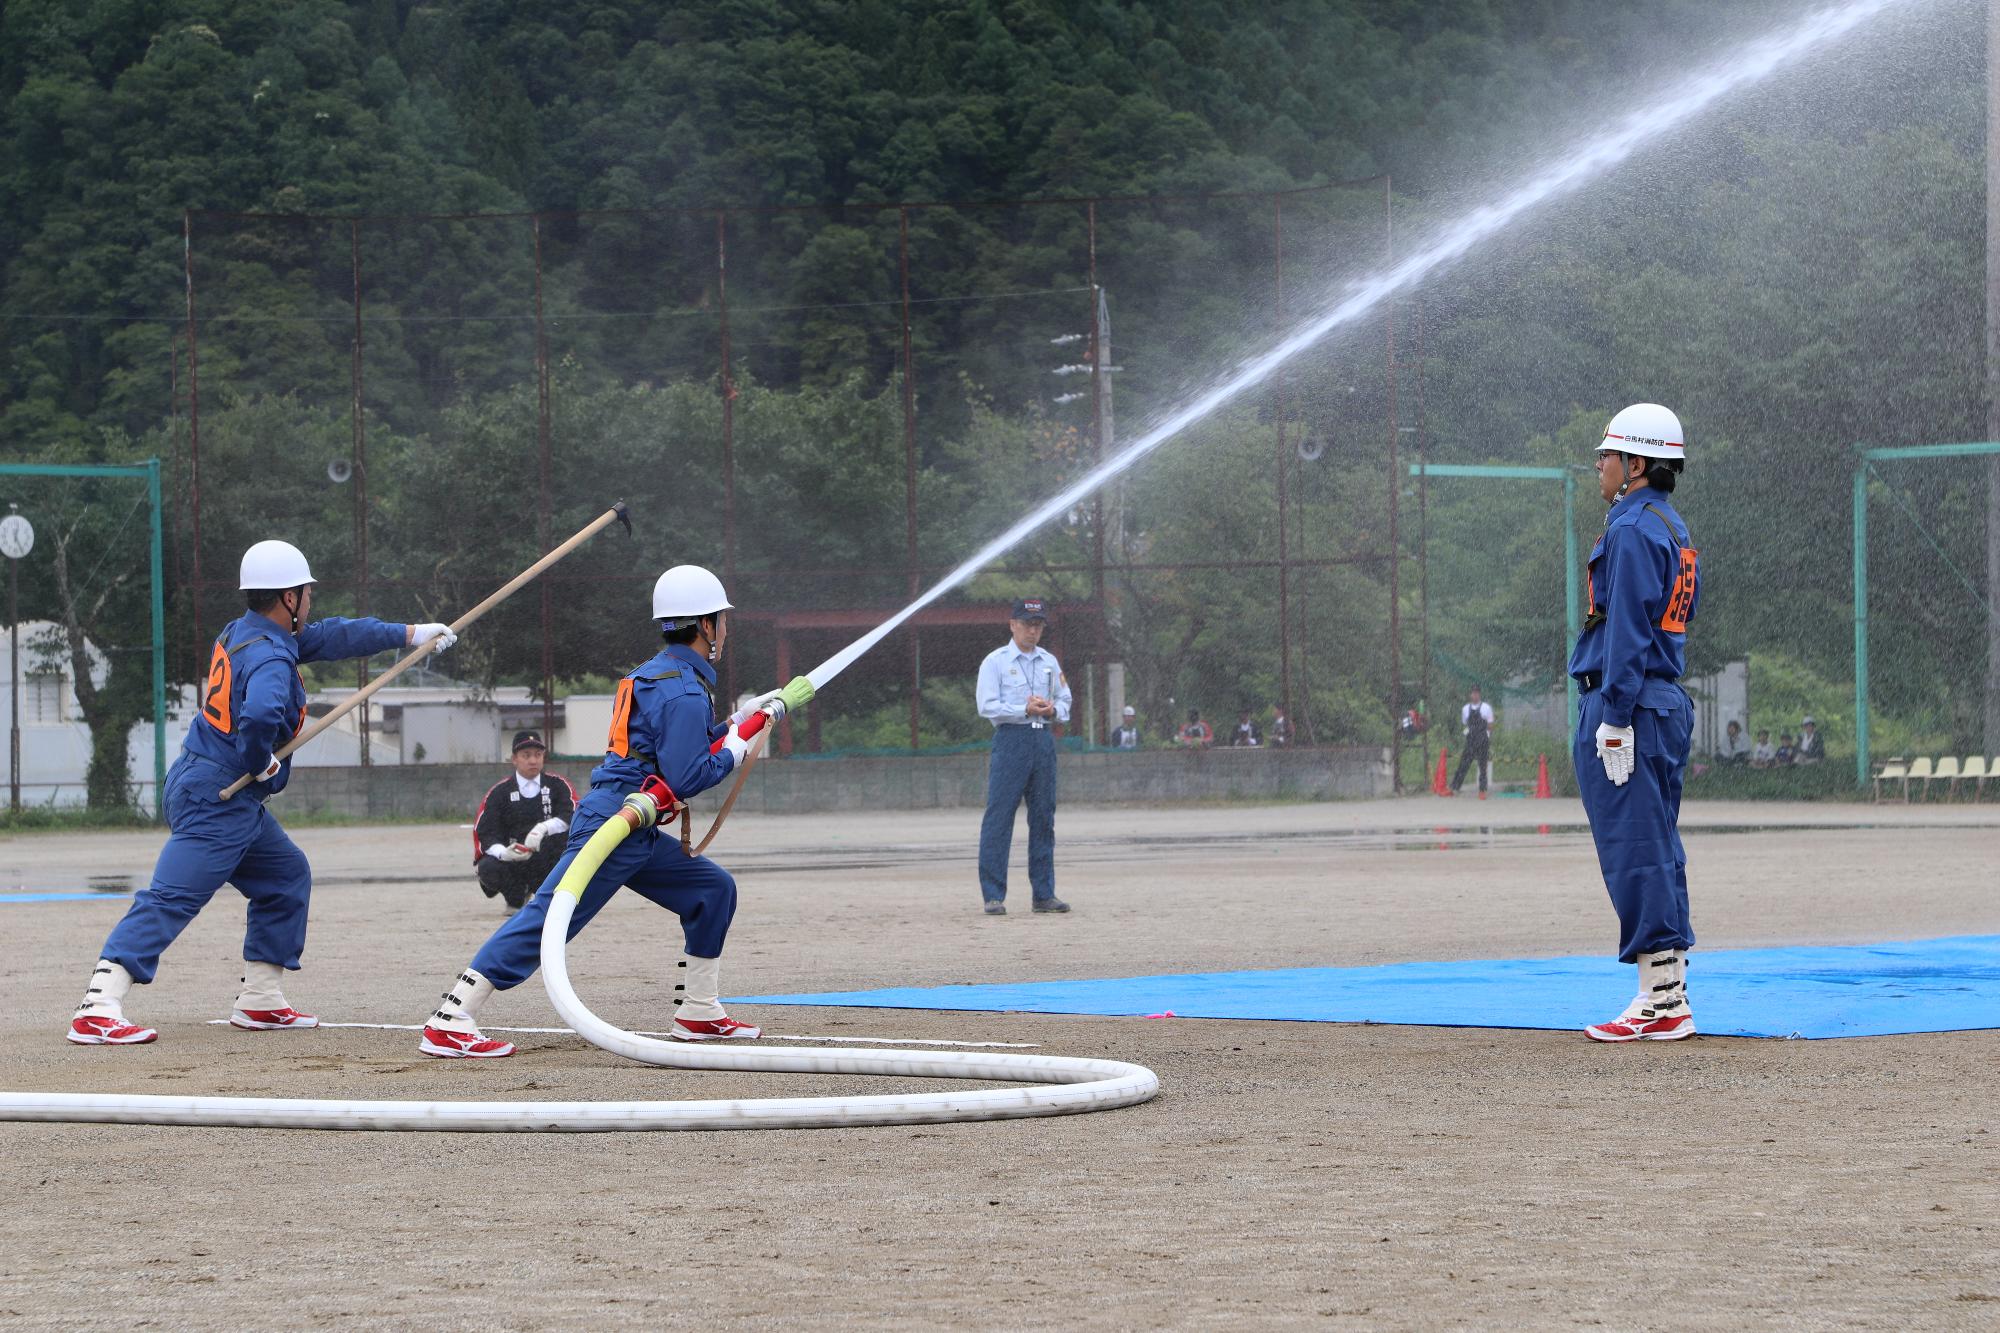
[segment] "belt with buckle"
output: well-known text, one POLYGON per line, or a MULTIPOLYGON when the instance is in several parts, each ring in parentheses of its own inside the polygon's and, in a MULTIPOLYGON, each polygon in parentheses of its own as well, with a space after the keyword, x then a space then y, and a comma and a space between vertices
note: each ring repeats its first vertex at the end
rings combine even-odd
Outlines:
MULTIPOLYGON (((1602 676, 1598 673, 1585 673, 1576 677, 1580 693, 1587 693, 1598 689, 1602 683, 1602 676)), ((1678 683, 1679 678, 1648 674, 1644 679, 1650 680, 1655 679, 1662 680, 1672 683, 1678 683)))

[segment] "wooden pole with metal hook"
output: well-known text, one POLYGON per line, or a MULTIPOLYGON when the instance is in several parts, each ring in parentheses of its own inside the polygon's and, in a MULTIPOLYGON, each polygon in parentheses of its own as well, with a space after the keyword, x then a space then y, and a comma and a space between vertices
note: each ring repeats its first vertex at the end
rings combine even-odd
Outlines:
MULTIPOLYGON (((551 551, 447 627, 454 636, 463 632, 467 627, 613 522, 623 523, 629 534, 631 527, 627 507, 622 500, 562 544, 551 551)), ((384 672, 301 732, 273 755, 281 760, 327 729, 333 722, 355 708, 397 676, 436 650, 437 638, 412 650, 384 672)), ((255 775, 245 774, 220 792, 220 799, 228 799, 251 783, 255 775)))

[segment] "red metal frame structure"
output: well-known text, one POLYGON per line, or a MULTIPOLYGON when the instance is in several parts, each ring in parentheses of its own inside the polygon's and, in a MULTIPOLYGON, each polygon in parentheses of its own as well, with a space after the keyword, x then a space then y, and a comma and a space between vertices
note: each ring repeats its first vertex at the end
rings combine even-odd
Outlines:
MULTIPOLYGON (((186 297, 187 487, 191 529, 187 582, 196 607, 209 587, 202 560, 202 480, 195 238, 197 220, 345 224, 349 234, 353 309, 351 371, 357 607, 366 609, 376 584, 368 568, 361 227, 379 223, 528 222, 534 259, 534 344, 539 446, 536 525, 543 550, 550 546, 552 443, 548 333, 543 301, 543 226, 545 219, 714 218, 721 427, 723 577, 733 585, 737 572, 738 537, 734 367, 727 275, 732 217, 827 213, 830 205, 339 216, 199 210, 183 214, 186 297)), ((1110 204, 1148 205, 1269 200, 1273 242, 1274 322, 1285 322, 1284 205, 1286 198, 1380 185, 1385 247, 1392 258, 1394 207, 1388 176, 1285 190, 1149 196, 1119 195, 979 201, 912 201, 840 205, 846 213, 897 212, 904 466, 904 584, 912 598, 946 568, 925 568, 918 557, 917 353, 912 339, 910 218, 919 211, 1059 207, 1083 209, 1087 233, 1093 461, 1102 461, 1105 445, 1103 358, 1098 355, 1098 208, 1110 204)), ((1399 604, 1397 370, 1393 309, 1385 312, 1389 435, 1388 552, 1329 558, 1301 558, 1295 554, 1285 377, 1273 381, 1278 443, 1276 490, 1278 558, 1156 563, 1106 560, 1103 495, 1092 497, 1093 555, 1089 565, 1037 565, 1035 573, 1088 572, 1093 593, 1090 605, 1064 607, 1059 618, 1087 634, 1086 669, 1095 681, 1107 647, 1105 573, 1116 571, 1270 568, 1277 572, 1281 704, 1307 744, 1314 740, 1308 711, 1295 708, 1292 575, 1305 571, 1388 560, 1391 676, 1385 700, 1391 720, 1400 714, 1402 696, 1399 604)), ((742 619, 769 624, 777 634, 780 679, 787 677, 795 635, 823 630, 862 630, 880 622, 881 607, 745 613, 742 619)), ((909 621, 910 742, 918 746, 922 628, 996 623, 1000 615, 991 607, 932 607, 909 621)), ((544 731, 553 732, 554 671, 552 616, 558 571, 540 581, 544 731)), ((1106 733, 1108 691, 1098 691, 1097 730, 1106 733)), ((197 662, 206 655, 198 623, 193 648, 197 662)), ((735 695, 734 672, 725 669, 725 698, 735 695)), ((878 575, 882 568, 822 572, 878 575)), ((1300 586, 1297 614, 1305 615, 1305 589, 1300 586)), ((791 749, 789 727, 780 744, 791 749)))

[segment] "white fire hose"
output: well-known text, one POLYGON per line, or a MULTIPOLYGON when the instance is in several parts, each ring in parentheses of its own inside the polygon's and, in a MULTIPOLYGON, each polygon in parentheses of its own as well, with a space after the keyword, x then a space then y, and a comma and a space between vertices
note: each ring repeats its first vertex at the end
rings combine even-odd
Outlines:
POLYGON ((0 1092, 0 1120, 328 1129, 541 1132, 740 1129, 899 1125, 1085 1113, 1147 1102, 1157 1093, 1159 1080, 1149 1068, 1117 1061, 1023 1054, 810 1048, 698 1047, 639 1036, 597 1018, 576 996, 565 967, 567 929, 583 886, 622 838, 659 818, 653 802, 637 794, 587 842, 552 896, 542 938, 542 971, 549 996, 565 1022, 593 1045, 640 1062, 685 1069, 941 1078, 1032 1084, 1028 1087, 841 1097, 615 1102, 378 1101, 73 1093, 0 1092))

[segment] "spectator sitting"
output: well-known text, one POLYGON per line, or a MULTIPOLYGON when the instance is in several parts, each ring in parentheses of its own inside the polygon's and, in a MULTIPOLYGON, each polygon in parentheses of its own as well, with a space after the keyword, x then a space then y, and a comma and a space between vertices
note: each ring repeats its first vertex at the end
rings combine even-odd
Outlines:
POLYGON ((1116 748, 1126 750, 1135 750, 1140 747, 1140 735, 1136 723, 1136 712, 1134 706, 1126 705, 1122 711, 1122 723, 1113 733, 1112 745, 1116 748))
POLYGON ((1725 737, 1715 753, 1715 761, 1719 764, 1742 764, 1750 758, 1750 743, 1739 722, 1732 720, 1727 724, 1725 737))
POLYGON ((1757 742, 1751 752, 1749 764, 1753 768, 1769 768, 1774 763, 1776 752, 1770 741, 1769 729, 1760 729, 1757 733, 1757 742))
POLYGON ((575 812, 576 794, 564 778, 542 772, 547 751, 538 732, 523 731, 516 734, 512 744, 513 773, 487 792, 475 817, 474 853, 477 878, 486 897, 503 897, 509 916, 529 902, 567 847, 567 827, 575 812))
POLYGON ((1823 739, 1817 731, 1815 718, 1806 715, 1802 723, 1802 730, 1797 740, 1794 755, 1794 763, 1802 765, 1816 764, 1825 758, 1824 744, 1823 739))
POLYGON ((1262 744, 1262 734, 1252 715, 1251 710, 1244 709, 1229 741, 1230 746, 1257 747, 1262 744))
POLYGON ((1204 748, 1212 744, 1214 737, 1212 728, 1202 719, 1198 708, 1189 708, 1187 723, 1180 729, 1175 738, 1177 744, 1185 747, 1204 748))
POLYGON ((1282 707, 1274 706, 1274 720, 1269 731, 1269 742, 1273 747, 1282 748, 1289 746, 1292 734, 1288 719, 1282 707))
POLYGON ((1796 756, 1791 733, 1781 733, 1780 742, 1775 752, 1773 760, 1773 766, 1790 766, 1794 763, 1796 756))

